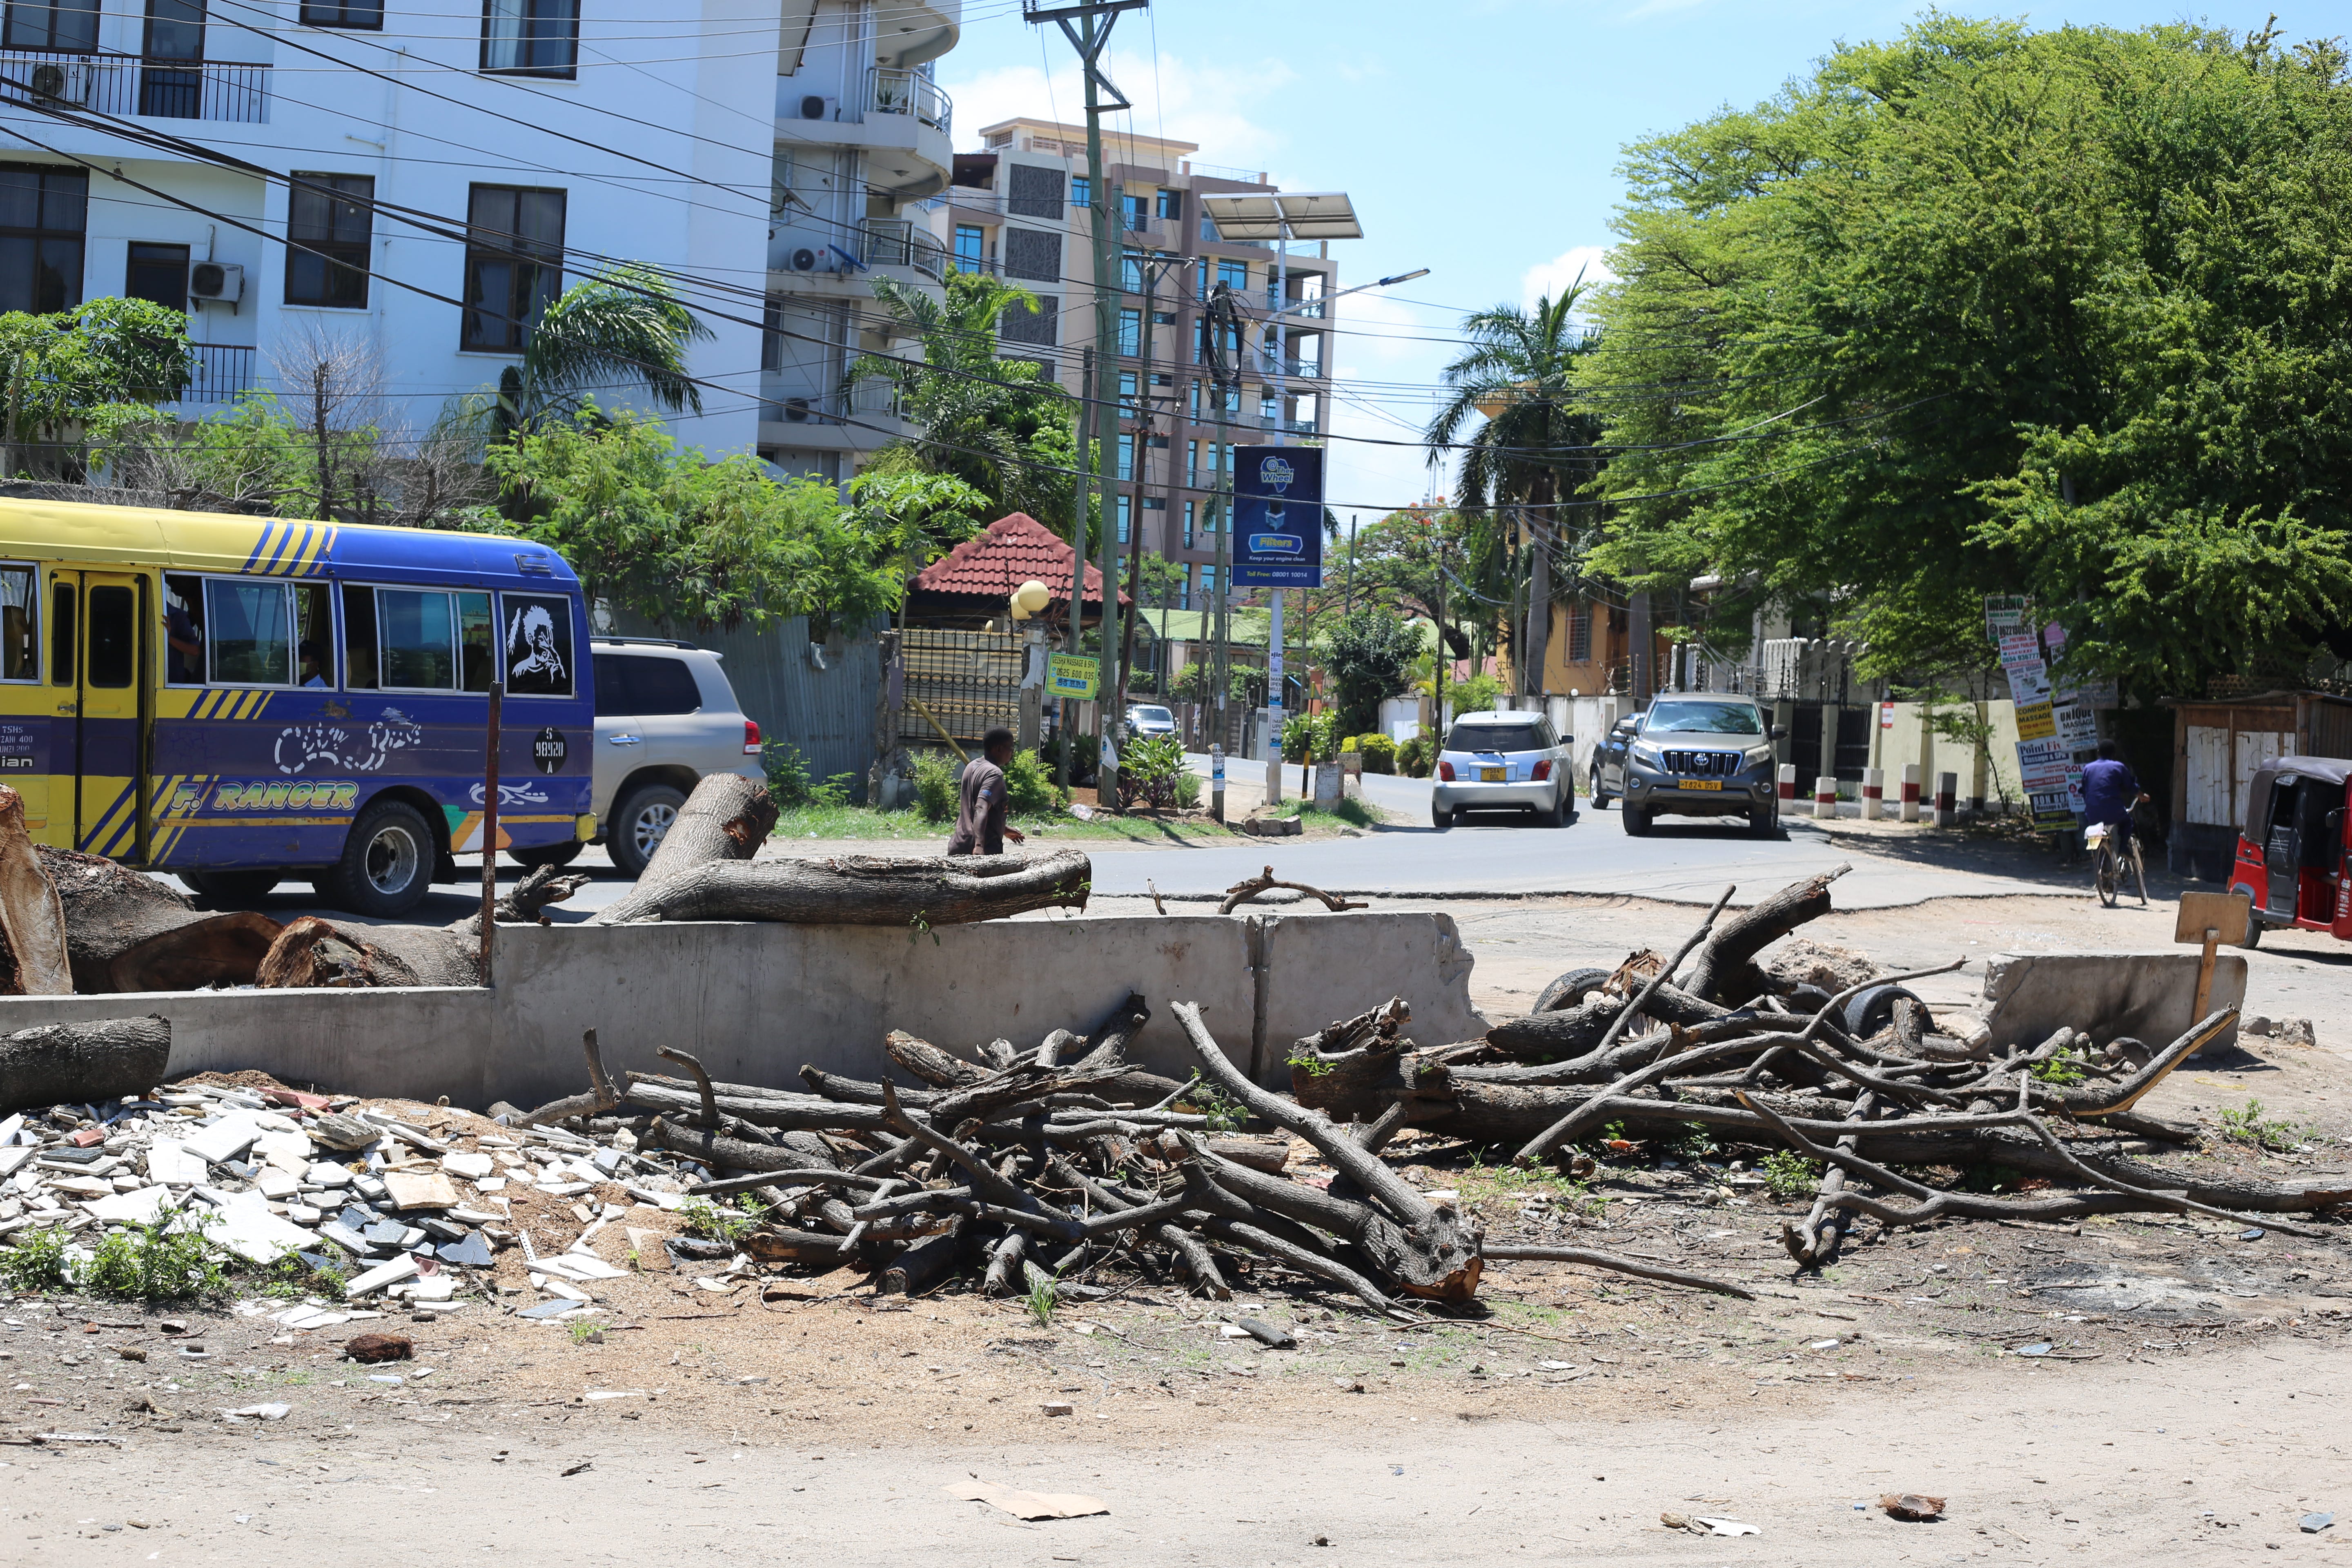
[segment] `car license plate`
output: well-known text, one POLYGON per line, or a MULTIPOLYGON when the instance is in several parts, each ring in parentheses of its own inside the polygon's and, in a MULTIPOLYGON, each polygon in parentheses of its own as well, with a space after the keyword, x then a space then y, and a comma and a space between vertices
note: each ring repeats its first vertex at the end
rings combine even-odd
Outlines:
POLYGON ((1480 782, 1500 783, 1505 781, 1506 770, 1502 767, 1489 767, 1482 766, 1479 771, 1480 782))
POLYGON ((1683 790, 1720 791, 1723 787, 1721 781, 1684 779, 1676 781, 1676 787, 1683 790))

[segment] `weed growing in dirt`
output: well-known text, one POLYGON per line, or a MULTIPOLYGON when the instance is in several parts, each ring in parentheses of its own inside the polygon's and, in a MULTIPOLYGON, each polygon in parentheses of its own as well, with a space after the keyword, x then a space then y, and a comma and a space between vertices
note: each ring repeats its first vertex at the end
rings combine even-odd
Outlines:
POLYGON ((733 1243, 760 1225, 765 1212, 764 1205, 746 1194, 730 1205, 698 1198, 688 1198, 679 1210, 683 1228, 690 1235, 707 1239, 733 1243))
POLYGON ((1204 1081, 1196 1070, 1182 1097, 1182 1102, 1207 1119, 1206 1131, 1213 1132, 1229 1132, 1238 1131, 1246 1123, 1248 1112, 1241 1103, 1204 1081))
POLYGON ((2271 1152, 2292 1152, 2308 1139, 2308 1130, 2297 1123, 2283 1119, 2264 1118, 2261 1100, 2251 1097, 2242 1108, 2222 1108, 2217 1112, 2222 1136, 2229 1141, 2250 1144, 2271 1152))
POLYGON ((1319 1078, 1328 1075, 1333 1069, 1331 1064, 1310 1050, 1298 1051, 1286 1058, 1286 1065, 1304 1071, 1312 1078, 1319 1078))
POLYGON ((1777 1202, 1794 1202, 1816 1192, 1821 1174, 1817 1161, 1794 1152, 1783 1150, 1769 1153, 1758 1167, 1769 1194, 1777 1202))
POLYGON ((341 1297, 346 1273, 339 1268, 317 1269, 297 1254, 289 1253, 264 1270, 258 1286, 259 1293, 278 1299, 297 1299, 308 1296, 341 1297))
POLYGON ((169 1300, 223 1298, 229 1291, 223 1250, 202 1233, 207 1220, 168 1209, 145 1225, 111 1232, 100 1240, 78 1283, 91 1295, 126 1300, 169 1300))
POLYGON ((1058 1304, 1058 1283, 1055 1279, 1040 1271, 1033 1271, 1029 1278, 1029 1289, 1024 1299, 1026 1308, 1042 1326, 1050 1326, 1053 1315, 1058 1304))
POLYGON ((590 1320, 575 1320, 567 1326, 572 1344, 581 1346, 604 1342, 601 1325, 590 1320))
POLYGON ((1566 1175, 1551 1165, 1488 1164, 1483 1155, 1475 1157, 1455 1184, 1465 1203, 1474 1206, 1488 1198, 1522 1198, 1538 1194, 1549 1197, 1564 1211, 1600 1215, 1605 1207, 1605 1200, 1593 1193, 1586 1183, 1566 1175))
POLYGON ((70 1266, 65 1251, 67 1233, 60 1228, 51 1227, 30 1232, 14 1245, 0 1250, 0 1276, 16 1290, 29 1293, 68 1289, 72 1282, 70 1266))
POLYGON ((2042 1082, 2062 1087, 2078 1085, 2084 1081, 2086 1076, 2082 1060, 2071 1047, 2062 1047, 2048 1059, 2033 1064, 2030 1069, 2032 1077, 2042 1082))

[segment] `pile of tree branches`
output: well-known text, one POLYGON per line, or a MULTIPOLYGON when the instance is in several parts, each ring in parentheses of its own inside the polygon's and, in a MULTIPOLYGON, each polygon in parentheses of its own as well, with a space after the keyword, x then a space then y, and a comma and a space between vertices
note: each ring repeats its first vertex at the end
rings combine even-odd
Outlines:
POLYGON ((1865 979, 1832 994, 1759 966, 1759 951, 1829 909, 1832 872, 1795 884, 1717 925, 1730 890, 1671 960, 1638 953, 1618 971, 1575 971, 1552 984, 1528 1016, 1496 1026, 1483 1040, 1423 1049, 1403 1034, 1407 1012, 1398 1001, 1299 1040, 1291 1056, 1297 1100, 1338 1117, 1389 1120, 1590 1171, 1578 1140, 1631 1140, 1701 1129, 1719 1142, 1793 1152, 1820 1163, 1818 1197, 1804 1222, 1783 1226, 1783 1243, 1801 1266, 1829 1261, 1856 1212, 1897 1227, 1954 1217, 2060 1221, 2137 1209, 2187 1213, 2302 1233, 2266 1215, 2329 1209, 2352 1201, 2352 1185, 2277 1184, 2152 1164, 2150 1154, 2201 1142, 2200 1128, 2134 1109, 2166 1074, 2226 1033, 2235 1010, 2203 1016, 2161 1049, 2063 1026, 2036 1044, 1995 1049, 1987 1028, 1939 1034, 1924 1003, 1903 984, 1960 966, 1865 979), (1921 1180, 1921 1172, 1963 1173, 1990 1165, 2023 1174, 2042 1191, 2000 1196, 1921 1180))

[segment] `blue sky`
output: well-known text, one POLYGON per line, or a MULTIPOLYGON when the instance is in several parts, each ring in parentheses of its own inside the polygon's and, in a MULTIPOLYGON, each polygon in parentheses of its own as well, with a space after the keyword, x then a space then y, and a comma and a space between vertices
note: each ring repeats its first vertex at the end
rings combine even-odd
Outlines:
MULTIPOLYGON (((1346 4, 1156 2, 1148 11, 1119 17, 1109 73, 1134 104, 1133 131, 1201 143, 1199 161, 1267 173, 1289 189, 1342 189, 1353 195, 1368 237, 1336 247, 1341 287, 1424 266, 1433 273, 1388 295, 1359 294, 1342 305, 1336 375, 1352 395, 1333 399, 1330 426, 1338 435, 1409 440, 1426 421, 1451 334, 1464 311, 1500 301, 1525 302, 1600 260, 1622 187, 1614 170, 1623 143, 1733 104, 1760 101, 1839 42, 1895 36, 1919 12, 1915 5, 1790 0, 1468 0, 1436 5, 1364 0, 1346 4)), ((1026 26, 1011 0, 970 0, 961 45, 940 66, 954 101, 958 148, 975 148, 980 126, 1018 113, 1080 120, 1083 97, 1071 49, 1056 29, 1026 26)), ((2352 7, 2281 0, 2200 6, 2085 0, 2062 6, 1948 7, 1964 14, 2022 16, 2038 27, 2074 23, 2137 26, 2191 17, 2240 31, 2259 26, 2275 7, 2287 39, 2352 33, 2352 7)), ((1335 441, 1328 492, 1344 515, 1421 500, 1432 482, 1417 451, 1335 441)))

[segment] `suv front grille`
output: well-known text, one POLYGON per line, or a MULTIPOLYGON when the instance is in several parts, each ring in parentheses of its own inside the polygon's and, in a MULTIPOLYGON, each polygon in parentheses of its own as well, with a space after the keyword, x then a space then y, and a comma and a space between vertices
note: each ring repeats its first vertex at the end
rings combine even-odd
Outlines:
POLYGON ((1738 772, 1743 753, 1736 752, 1708 752, 1669 750, 1664 752, 1663 756, 1667 770, 1675 773, 1706 777, 1733 775, 1738 772))

